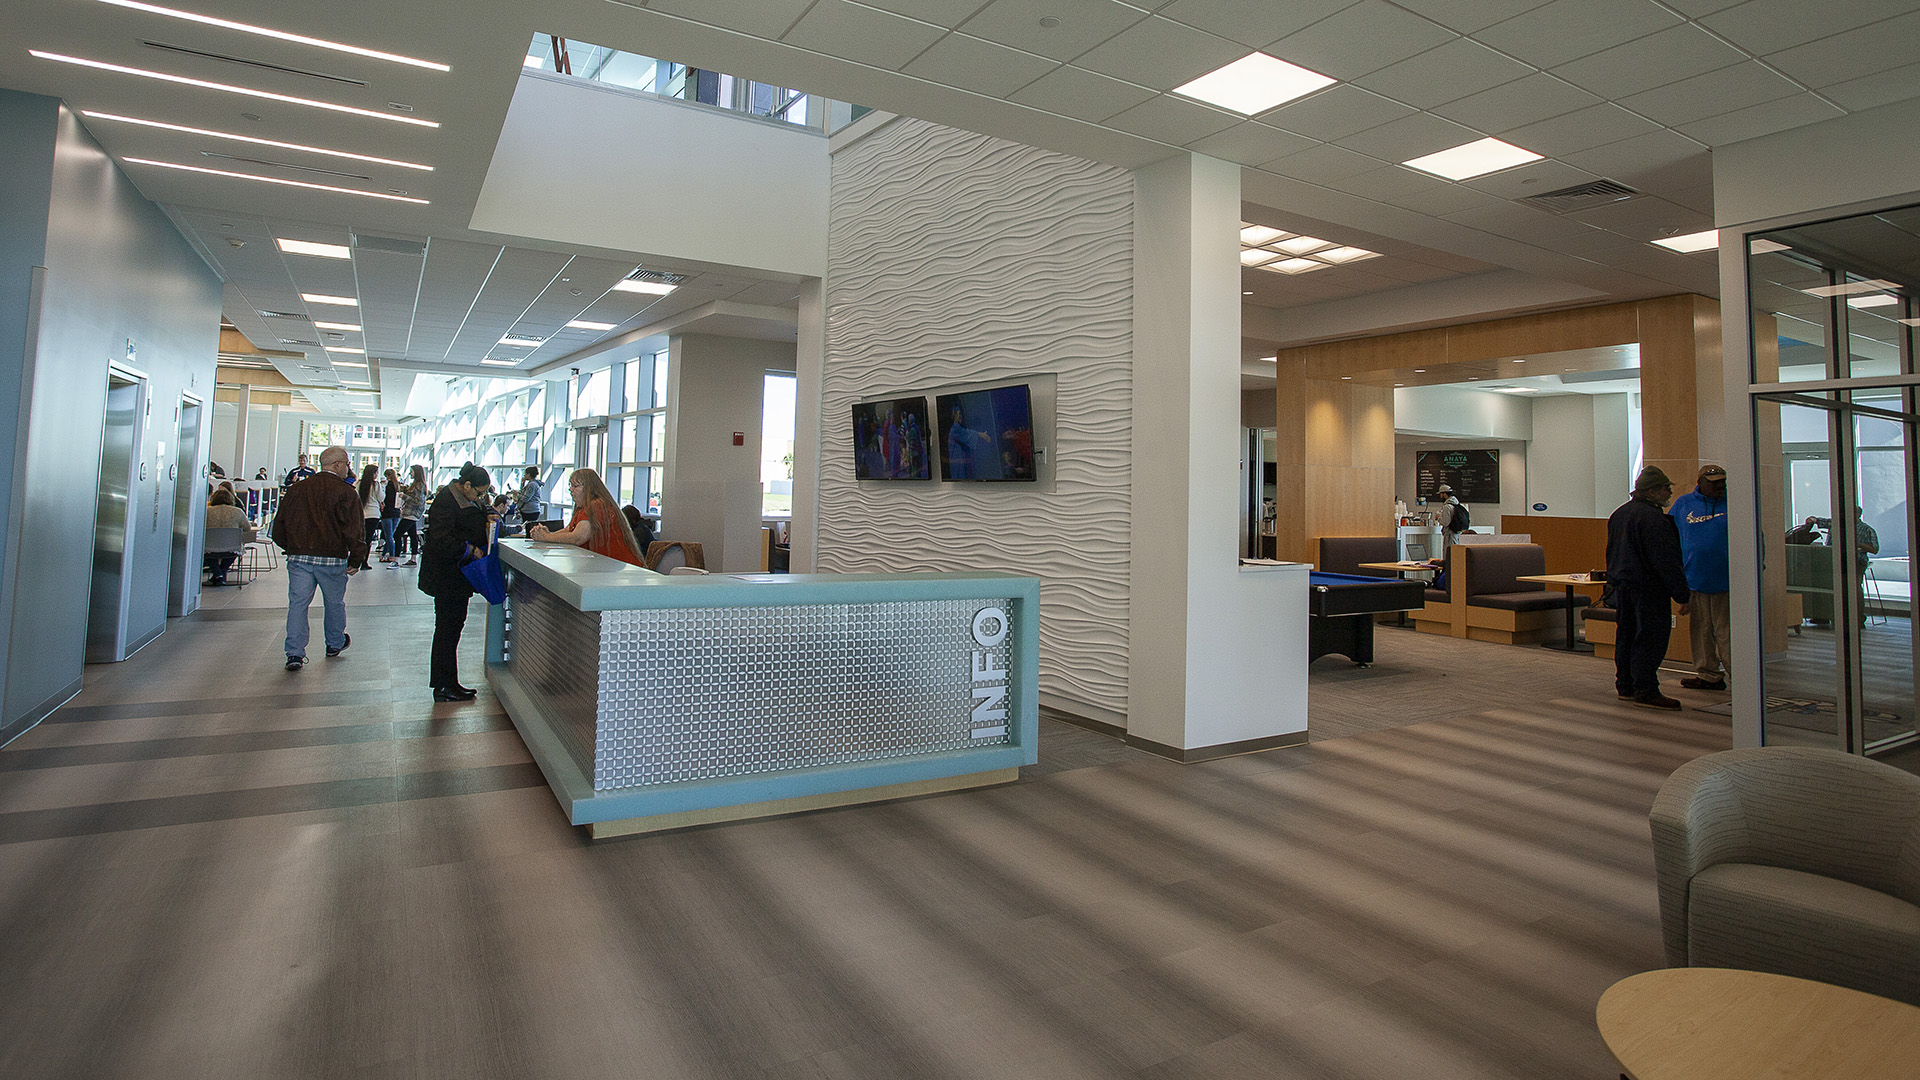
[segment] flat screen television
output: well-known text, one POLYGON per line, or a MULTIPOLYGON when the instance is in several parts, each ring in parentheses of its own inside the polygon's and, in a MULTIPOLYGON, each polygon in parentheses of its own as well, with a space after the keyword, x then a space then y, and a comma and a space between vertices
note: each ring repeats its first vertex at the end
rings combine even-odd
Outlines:
POLYGON ((1034 452, 1031 398, 1027 384, 937 396, 935 410, 942 450, 941 479, 949 481, 1035 481, 1037 477, 1034 452))
POLYGON ((926 400, 923 396, 854 404, 852 408, 856 477, 860 480, 931 480, 931 459, 928 435, 929 423, 926 400))

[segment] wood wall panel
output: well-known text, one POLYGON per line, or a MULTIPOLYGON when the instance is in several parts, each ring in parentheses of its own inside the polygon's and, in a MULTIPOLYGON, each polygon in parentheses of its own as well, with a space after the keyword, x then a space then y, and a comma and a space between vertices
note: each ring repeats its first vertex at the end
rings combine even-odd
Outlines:
POLYGON ((1607 519, 1518 515, 1502 515, 1500 525, 1501 532, 1530 534, 1532 542, 1545 548, 1545 572, 1550 574, 1579 573, 1605 569, 1607 519))

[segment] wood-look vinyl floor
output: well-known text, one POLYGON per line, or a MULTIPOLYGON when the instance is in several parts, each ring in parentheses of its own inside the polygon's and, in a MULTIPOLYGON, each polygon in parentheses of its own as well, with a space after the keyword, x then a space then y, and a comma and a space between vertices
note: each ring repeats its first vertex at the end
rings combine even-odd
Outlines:
MULTIPOLYGON (((1419 671, 1427 641, 1383 631, 1380 667, 1314 681, 1314 709, 1359 719, 1373 698, 1402 725, 1199 765, 1176 765, 1074 727, 1045 724, 1041 765, 1008 786, 590 845, 567 824, 494 701, 434 706, 423 687, 430 616, 406 571, 371 571, 350 588, 352 647, 344 657, 282 672, 276 578, 221 594, 125 664, 90 669, 82 697, 0 753, 0 1077, 864 1077, 1419 1078, 1612 1078, 1617 1072, 1592 1023, 1595 1000, 1615 979, 1662 964, 1645 812, 1659 783, 1678 763, 1728 744, 1724 717, 1639 711, 1613 701, 1605 662, 1447 640, 1448 672, 1419 671), (1469 685, 1473 701, 1430 688, 1469 685)), ((478 607, 463 661, 478 680, 478 607)))

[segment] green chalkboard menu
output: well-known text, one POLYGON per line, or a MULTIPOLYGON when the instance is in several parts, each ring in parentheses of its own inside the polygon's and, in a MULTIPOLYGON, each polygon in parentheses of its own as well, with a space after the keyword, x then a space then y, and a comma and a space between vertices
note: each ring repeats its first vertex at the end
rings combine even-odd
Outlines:
POLYGON ((1443 483, 1450 485, 1455 498, 1464 503, 1496 503, 1500 501, 1499 478, 1499 450, 1440 450, 1420 451, 1417 456, 1417 498, 1423 502, 1432 500, 1438 487, 1443 483))

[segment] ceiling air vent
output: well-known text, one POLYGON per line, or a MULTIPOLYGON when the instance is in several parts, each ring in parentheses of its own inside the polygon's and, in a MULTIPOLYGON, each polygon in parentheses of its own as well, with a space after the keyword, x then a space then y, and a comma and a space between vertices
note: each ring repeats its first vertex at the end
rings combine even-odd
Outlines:
POLYGON ((264 318, 290 319, 304 322, 308 321, 308 316, 302 314, 268 310, 259 310, 258 314, 264 318))
POLYGON ((254 59, 195 49, 163 42, 143 40, 142 45, 159 50, 209 59, 257 69, 292 74, 337 83, 363 87, 367 85, 366 81, 324 72, 276 64, 254 59))
POLYGON ((361 250, 376 251, 406 255, 416 257, 423 257, 427 246, 425 242, 356 233, 352 238, 353 246, 361 250))
POLYGON ((678 286, 691 279, 689 275, 653 270, 639 269, 628 275, 627 280, 646 282, 678 286))
POLYGON ((1520 201, 1557 214, 1573 213, 1629 199, 1640 193, 1636 190, 1612 179, 1602 179, 1528 197, 1520 201))

